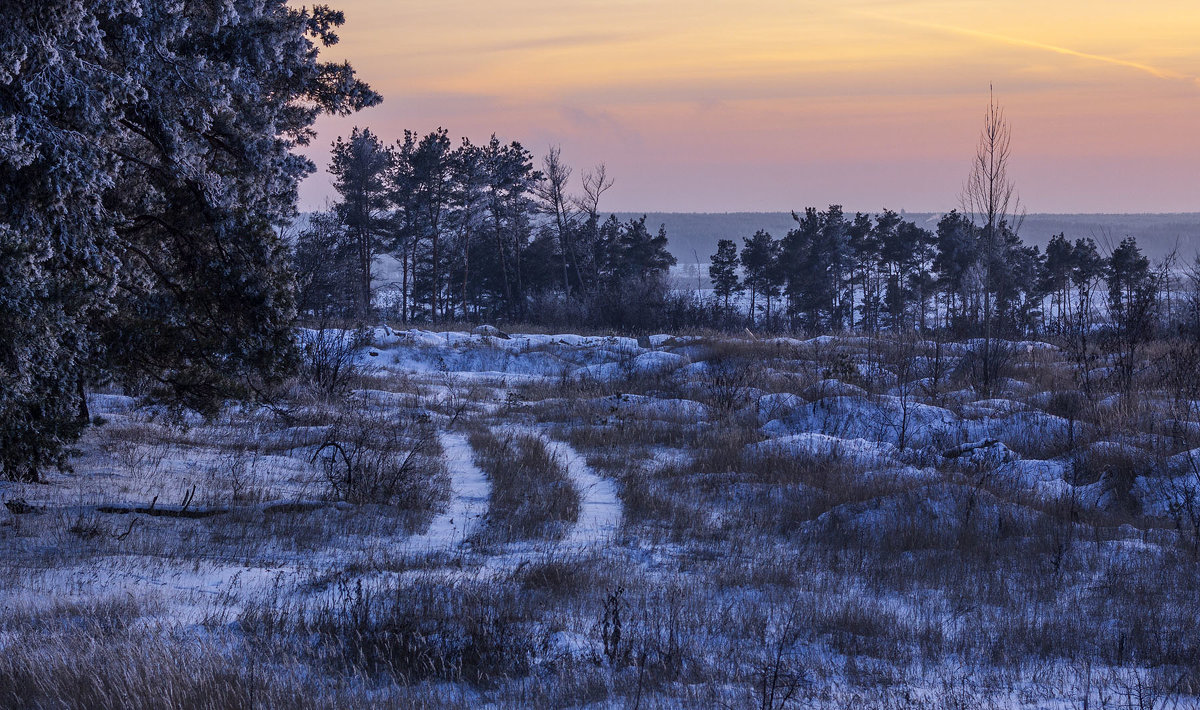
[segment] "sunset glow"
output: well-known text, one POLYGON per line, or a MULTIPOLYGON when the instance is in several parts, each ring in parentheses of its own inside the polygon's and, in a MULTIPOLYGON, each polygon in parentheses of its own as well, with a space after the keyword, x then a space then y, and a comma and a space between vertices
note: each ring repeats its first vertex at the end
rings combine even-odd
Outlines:
MULTIPOLYGON (((349 59, 362 76, 386 97, 383 105, 346 119, 326 120, 308 154, 323 167, 331 140, 361 124, 392 140, 406 128, 424 132, 443 125, 456 137, 517 139, 539 155, 555 143, 578 170, 603 160, 617 180, 608 209, 700 211, 781 210, 839 202, 852 209, 944 210, 955 206, 992 83, 1013 125, 1013 173, 1030 212, 1195 211, 1200 205, 1200 7, 1193 0, 960 2, 901 0, 711 2, 600 0, 484 2, 477 0, 337 0, 348 19, 328 57, 349 59)), ((301 207, 317 209, 331 192, 323 172, 304 183, 301 207)))

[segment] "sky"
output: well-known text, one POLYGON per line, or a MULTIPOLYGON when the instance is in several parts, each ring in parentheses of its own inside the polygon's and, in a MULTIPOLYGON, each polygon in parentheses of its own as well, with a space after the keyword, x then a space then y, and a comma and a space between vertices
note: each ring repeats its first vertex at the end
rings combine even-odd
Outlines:
MULTIPOLYGON (((782 211, 840 203, 850 210, 944 211, 958 206, 992 87, 1012 126, 1011 175, 1029 212, 1200 212, 1200 3, 1192 0, 518 0, 328 0, 347 15, 340 43, 322 52, 325 59, 348 60, 385 101, 351 117, 321 119, 318 139, 304 152, 324 168, 333 139, 363 125, 390 142, 408 129, 423 133, 444 126, 454 138, 518 140, 540 158, 554 144, 574 170, 575 188, 583 170, 602 162, 616 181, 600 208, 613 211, 782 211)), ((301 185, 301 209, 320 209, 333 197, 330 177, 322 169, 301 185)))

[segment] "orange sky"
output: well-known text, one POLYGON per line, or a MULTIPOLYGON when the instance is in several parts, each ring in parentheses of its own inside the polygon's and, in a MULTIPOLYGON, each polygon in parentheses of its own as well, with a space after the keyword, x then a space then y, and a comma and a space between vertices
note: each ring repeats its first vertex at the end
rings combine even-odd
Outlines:
MULTIPOLYGON (((454 137, 517 139, 540 156, 553 143, 577 170, 603 160, 617 180, 606 209, 661 211, 778 211, 837 202, 850 209, 936 211, 953 208, 970 160, 992 82, 1014 126, 1012 175, 1030 212, 1200 211, 1200 4, 1194 0, 742 0, 329 0, 348 15, 341 42, 325 56, 349 60, 385 98, 384 104, 347 119, 324 119, 310 157, 324 167, 330 141, 360 124, 392 140, 406 128, 425 132, 444 125, 454 137)), ((320 172, 302 186, 302 208, 319 208, 331 193, 329 177, 320 172)))

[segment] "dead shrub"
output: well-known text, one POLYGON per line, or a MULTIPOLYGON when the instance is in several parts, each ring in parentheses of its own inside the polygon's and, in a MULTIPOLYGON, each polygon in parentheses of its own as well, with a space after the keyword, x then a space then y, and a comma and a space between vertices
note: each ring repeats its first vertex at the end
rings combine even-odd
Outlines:
POLYGON ((1100 483, 1102 487, 1102 500, 1110 510, 1132 516, 1140 514, 1140 503, 1132 491, 1138 476, 1153 474, 1153 463, 1149 455, 1126 446, 1106 445, 1102 442, 1079 451, 1072 457, 1070 474, 1072 483, 1077 486, 1100 483))
POLYGON ((352 329, 342 329, 332 328, 323 323, 313 330, 300 330, 299 338, 302 357, 301 372, 304 378, 319 389, 328 393, 343 391, 359 370, 355 363, 356 353, 370 342, 370 331, 362 326, 352 329))
POLYGON ((335 498, 353 503, 383 504, 414 511, 431 511, 447 494, 446 476, 436 429, 427 415, 411 414, 393 418, 380 413, 359 412, 344 415, 330 427, 311 457, 318 464, 335 498))

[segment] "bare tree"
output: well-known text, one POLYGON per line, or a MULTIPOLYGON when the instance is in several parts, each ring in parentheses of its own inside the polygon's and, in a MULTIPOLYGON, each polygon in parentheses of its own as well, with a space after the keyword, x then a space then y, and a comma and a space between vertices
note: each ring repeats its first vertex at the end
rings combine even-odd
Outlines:
POLYGON ((606 164, 600 163, 593 170, 585 172, 583 176, 583 188, 584 194, 579 200, 579 206, 592 217, 598 216, 598 207, 601 197, 615 184, 615 180, 607 175, 606 164))
POLYGON ((553 217, 562 256, 562 273, 564 294, 569 295, 571 290, 568 273, 568 258, 573 259, 571 237, 575 215, 572 202, 566 194, 567 185, 573 171, 571 167, 561 160, 561 146, 552 146, 543 160, 544 179, 534 190, 541 203, 540 207, 544 213, 553 217))
MULTIPOLYGON (((600 222, 599 217, 599 204, 602 197, 615 183, 614 179, 608 176, 605 164, 601 163, 591 170, 585 171, 582 177, 583 194, 576 198, 576 208, 586 215, 586 227, 581 232, 578 241, 582 242, 579 246, 589 264, 588 277, 594 288, 599 280, 598 266, 594 257, 594 250, 599 237, 600 222)), ((583 289, 584 285, 583 271, 580 265, 578 254, 573 254, 577 281, 583 289)))
POLYGON ((991 361, 994 319, 992 293, 995 288, 994 268, 999 257, 999 232, 1006 223, 1014 234, 1018 232, 1024 213, 1012 179, 1007 172, 1010 158, 1011 129, 1003 109, 996 101, 989 86, 989 102, 972 169, 964 185, 961 200, 963 209, 982 230, 981 253, 985 278, 984 289, 984 347, 983 360, 985 389, 990 390, 992 386, 991 361))

